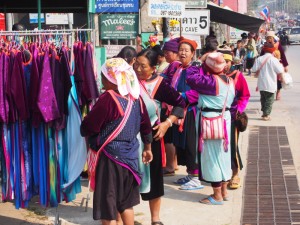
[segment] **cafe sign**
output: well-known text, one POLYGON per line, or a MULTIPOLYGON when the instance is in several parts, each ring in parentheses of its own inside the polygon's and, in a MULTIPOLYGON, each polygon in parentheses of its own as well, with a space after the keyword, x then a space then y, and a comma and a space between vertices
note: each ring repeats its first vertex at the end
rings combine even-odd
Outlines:
POLYGON ((101 17, 100 29, 101 31, 101 39, 135 39, 138 33, 138 23, 139 19, 138 14, 102 14, 101 17))

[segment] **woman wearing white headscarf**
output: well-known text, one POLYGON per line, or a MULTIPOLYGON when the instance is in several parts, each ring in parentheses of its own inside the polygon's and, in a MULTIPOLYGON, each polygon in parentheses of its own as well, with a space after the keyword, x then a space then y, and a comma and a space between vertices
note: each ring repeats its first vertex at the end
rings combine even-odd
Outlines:
POLYGON ((136 135, 140 132, 144 145, 144 150, 142 154, 143 162, 147 164, 152 160, 151 144, 152 140, 152 130, 150 120, 145 106, 143 102, 139 97, 140 89, 136 75, 131 66, 126 63, 124 59, 120 58, 113 58, 106 61, 102 68, 102 81, 105 91, 100 97, 92 109, 84 119, 81 125, 81 135, 90 137, 90 147, 97 152, 102 151, 98 158, 94 175, 95 179, 95 189, 93 201, 93 218, 101 221, 103 225, 117 222, 117 214, 120 213, 124 224, 134 224, 134 218, 133 206, 137 205, 140 201, 139 194, 139 184, 141 183, 142 175, 139 171, 138 165, 139 153, 139 142, 136 135))

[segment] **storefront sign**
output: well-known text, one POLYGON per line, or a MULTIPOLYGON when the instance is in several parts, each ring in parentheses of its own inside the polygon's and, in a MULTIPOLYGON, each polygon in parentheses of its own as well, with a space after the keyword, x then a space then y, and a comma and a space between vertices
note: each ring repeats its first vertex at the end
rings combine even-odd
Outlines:
POLYGON ((151 17, 158 17, 175 18, 179 18, 183 17, 183 14, 185 10, 185 4, 184 2, 166 1, 161 1, 153 0, 149 2, 149 4, 148 15, 151 17))
MULTIPOLYGON (((67 13, 46 13, 46 24, 51 25, 49 24, 58 25, 64 25, 69 24, 68 15, 67 13)), ((73 25, 73 13, 70 13, 70 20, 72 21, 70 21, 73 25)))
POLYGON ((100 27, 101 33, 101 39, 132 39, 136 38, 138 30, 138 20, 139 22, 138 14, 102 14, 101 17, 101 23, 100 27))
POLYGON ((6 26, 4 25, 6 25, 5 18, 5 14, 4 13, 0 13, 0 31, 5 31, 6 30, 6 26))
MULTIPOLYGON (((38 13, 29 13, 29 22, 33 24, 36 23, 38 23, 38 13)), ((45 20, 44 13, 39 14, 41 15, 41 23, 45 23, 45 20)))
POLYGON ((186 3, 185 8, 207 8, 207 0, 172 0, 175 1, 179 1, 184 2, 186 3))
MULTIPOLYGON (((111 58, 117 55, 118 55, 118 54, 121 50, 124 47, 129 45, 105 45, 106 53, 107 58, 111 58)), ((135 46, 131 46, 134 48, 135 48, 135 46)))
POLYGON ((131 13, 138 12, 139 12, 139 1, 137 0, 96 0, 95 5, 95 12, 98 13, 109 13, 113 12, 115 13, 119 12, 128 13, 133 12, 131 13))
POLYGON ((210 19, 210 11, 208 10, 186 10, 183 16, 184 17, 180 19, 181 23, 181 27, 180 25, 176 25, 175 27, 171 27, 170 26, 169 31, 176 35, 176 34, 180 33, 180 26, 181 28, 181 32, 184 36, 184 34, 195 35, 209 35, 210 19))

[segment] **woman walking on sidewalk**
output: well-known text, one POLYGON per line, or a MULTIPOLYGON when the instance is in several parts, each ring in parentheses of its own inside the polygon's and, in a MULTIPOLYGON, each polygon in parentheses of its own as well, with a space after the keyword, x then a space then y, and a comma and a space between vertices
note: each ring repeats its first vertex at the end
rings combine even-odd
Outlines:
MULTIPOLYGON (((284 72, 288 72, 288 65, 289 65, 286 57, 285 52, 282 46, 278 40, 276 43, 275 38, 275 32, 273 31, 268 31, 266 34, 266 42, 271 44, 274 45, 275 49, 280 51, 280 61, 282 64, 284 68, 284 72)), ((277 87, 276 96, 276 100, 280 100, 281 96, 281 92, 280 94, 282 87, 281 80, 277 79, 277 87)), ((265 54, 266 52, 263 47, 261 52, 261 56, 265 54)))
POLYGON ((277 88, 277 83, 278 77, 280 80, 284 71, 284 67, 280 62, 272 53, 278 49, 271 43, 267 42, 264 45, 263 50, 265 54, 257 58, 257 59, 253 67, 253 72, 259 72, 257 83, 258 91, 260 91, 261 110, 263 114, 262 115, 262 119, 266 121, 271 120, 270 115, 272 110, 272 106, 274 102, 274 99, 277 88))

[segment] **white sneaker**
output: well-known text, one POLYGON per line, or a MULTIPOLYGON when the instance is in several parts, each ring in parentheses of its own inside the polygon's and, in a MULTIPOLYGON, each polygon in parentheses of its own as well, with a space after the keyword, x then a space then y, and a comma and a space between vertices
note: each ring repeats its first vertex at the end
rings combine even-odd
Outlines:
POLYGON ((177 179, 179 180, 174 181, 175 185, 176 184, 182 185, 188 182, 194 178, 190 175, 188 175, 182 178, 177 179))
POLYGON ((204 187, 201 183, 201 181, 197 178, 199 177, 193 177, 191 180, 186 183, 182 185, 181 185, 179 189, 182 190, 192 190, 203 189, 204 187))

